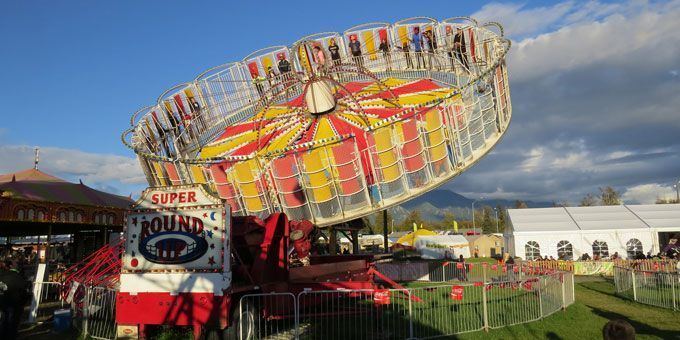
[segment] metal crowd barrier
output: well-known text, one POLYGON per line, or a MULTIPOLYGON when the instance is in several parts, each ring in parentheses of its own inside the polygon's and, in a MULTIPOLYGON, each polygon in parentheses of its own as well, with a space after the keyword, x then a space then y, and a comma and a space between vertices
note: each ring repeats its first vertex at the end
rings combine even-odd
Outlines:
POLYGON ((664 308, 680 311, 680 273, 674 272, 653 271, 639 270, 638 269, 614 266, 614 280, 617 294, 637 302, 664 308))
POLYGON ((72 325, 86 336, 95 339, 116 339, 115 307, 117 290, 104 287, 87 287, 78 285, 72 292, 65 292, 62 284, 58 282, 34 282, 33 287, 34 297, 29 308, 28 323, 40 323, 48 321, 52 318, 56 310, 67 308, 71 310, 72 320, 72 325))
POLYGON ((295 296, 289 293, 261 294, 249 294, 240 300, 239 339, 422 339, 446 336, 496 328, 538 320, 565 308, 574 302, 573 285, 573 274, 566 272, 553 272, 549 274, 517 276, 513 281, 502 280, 451 282, 438 285, 400 289, 304 291, 295 296))

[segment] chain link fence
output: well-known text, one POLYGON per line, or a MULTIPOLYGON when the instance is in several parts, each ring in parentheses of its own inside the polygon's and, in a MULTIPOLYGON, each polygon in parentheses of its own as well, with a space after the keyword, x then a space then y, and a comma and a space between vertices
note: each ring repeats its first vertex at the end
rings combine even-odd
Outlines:
POLYGON ((241 339, 426 339, 497 328, 539 320, 571 305, 574 301, 573 287, 574 281, 572 272, 554 272, 546 274, 518 276, 512 281, 501 280, 446 282, 437 286, 430 282, 421 286, 399 289, 304 291, 295 296, 289 293, 247 295, 240 299, 238 333, 241 339), (289 309, 292 303, 295 308, 289 309))
POLYGON ((641 270, 633 268, 629 268, 618 266, 614 266, 614 280, 617 294, 630 299, 634 301, 659 307, 680 311, 680 274, 672 272, 641 270))

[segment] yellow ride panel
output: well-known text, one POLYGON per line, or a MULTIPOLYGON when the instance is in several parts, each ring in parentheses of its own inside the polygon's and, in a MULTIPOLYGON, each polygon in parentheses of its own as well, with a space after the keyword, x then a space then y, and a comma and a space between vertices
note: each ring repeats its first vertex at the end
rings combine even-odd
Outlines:
POLYGON ((256 159, 249 159, 249 160, 236 163, 233 168, 234 174, 233 172, 234 179, 245 204, 245 208, 249 211, 255 211, 255 212, 264 210, 265 205, 263 201, 263 192, 261 194, 257 184, 259 173, 256 159))
POLYGON ((387 127, 379 129, 373 131, 373 136, 375 143, 375 147, 381 173, 382 173, 382 182, 391 182, 397 179, 402 175, 398 165, 398 156, 396 152, 396 147, 392 137, 393 135, 391 127, 387 127))
POLYGON ((329 170, 330 161, 327 155, 326 148, 325 146, 310 150, 302 154, 302 160, 308 189, 312 191, 315 204, 316 203, 325 202, 333 198, 333 195, 331 187, 333 184, 333 180, 332 175, 329 170))
POLYGON ((195 165, 190 165, 190 170, 195 183, 205 183, 207 182, 201 166, 195 165))
POLYGON ((373 60, 377 59, 376 53, 374 33, 372 30, 368 30, 370 31, 366 31, 362 32, 362 35, 364 42, 366 48, 371 60, 373 60))
POLYGON ((154 169, 156 176, 157 179, 161 185, 161 186, 165 186, 169 185, 168 181, 164 174, 164 169, 163 171, 162 166, 159 162, 151 161, 150 162, 154 169))
POLYGON ((426 137, 430 147, 429 152, 431 161, 436 161, 446 157, 447 152, 445 143, 443 143, 445 139, 444 130, 441 128, 443 124, 439 110, 435 108, 425 113, 424 117, 425 121, 426 137))

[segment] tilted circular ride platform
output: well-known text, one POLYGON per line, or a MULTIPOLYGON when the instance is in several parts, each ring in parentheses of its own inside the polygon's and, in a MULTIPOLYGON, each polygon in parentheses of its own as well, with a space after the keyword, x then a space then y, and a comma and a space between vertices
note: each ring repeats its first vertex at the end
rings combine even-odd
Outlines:
POLYGON ((403 202, 439 186, 467 169, 492 149, 506 131, 512 117, 505 58, 511 44, 498 23, 479 24, 471 18, 459 17, 438 21, 420 16, 392 24, 376 23, 360 25, 341 33, 319 33, 302 38, 291 46, 276 46, 254 52, 241 61, 212 68, 201 74, 192 82, 175 86, 161 95, 156 105, 140 110, 133 115, 130 128, 123 133, 123 142, 136 152, 151 187, 203 182, 229 203, 235 215, 265 215, 282 210, 293 220, 308 219, 320 227, 343 223, 403 202))

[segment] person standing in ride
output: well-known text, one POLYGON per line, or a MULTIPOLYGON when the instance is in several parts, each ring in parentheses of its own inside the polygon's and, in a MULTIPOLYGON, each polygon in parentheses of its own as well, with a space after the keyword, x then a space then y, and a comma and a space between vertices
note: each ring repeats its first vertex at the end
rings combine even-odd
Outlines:
POLYGON ((279 57, 278 55, 279 60, 277 66, 279 72, 283 77, 284 81, 287 81, 289 77, 289 74, 291 70, 291 66, 290 62, 286 59, 284 54, 279 54, 279 57))
POLYGON ((463 30, 460 28, 458 28, 454 38, 454 53, 458 59, 465 68, 467 70, 469 70, 469 66, 467 57, 465 39, 463 30))
POLYGON ((313 48, 317 69, 317 73, 320 75, 324 74, 326 65, 325 66, 326 61, 324 53, 319 45, 315 45, 313 48))
POLYGON ((341 61, 341 56, 339 52, 339 47, 336 42, 337 41, 333 38, 329 39, 329 44, 328 48, 331 58, 333 65, 336 66, 340 65, 341 61))
POLYGON ((383 55, 383 59, 385 60, 386 64, 386 68, 389 72, 391 69, 391 56, 389 52, 390 47, 386 37, 381 37, 380 45, 379 46, 379 50, 382 51, 383 55))
POLYGON ((433 63, 434 59, 434 55, 436 47, 436 44, 432 30, 428 30, 424 32, 424 45, 426 49, 427 57, 427 62, 428 66, 426 66, 430 69, 433 69, 434 67, 433 63))
POLYGON ((349 47, 355 63, 359 66, 362 67, 364 66, 363 61, 363 59, 361 51, 361 45, 357 38, 358 37, 354 34, 350 35, 350 40, 349 47))
POLYGON ((422 67, 427 65, 425 65, 425 61, 423 55, 423 39, 419 27, 415 26, 413 30, 412 41, 414 48, 415 56, 417 63, 419 69, 424 68, 422 67), (422 61, 422 66, 420 65, 422 61))
POLYGON ((407 64, 406 68, 409 69, 413 68, 413 63, 410 55, 409 40, 405 40, 404 42, 403 40, 402 46, 401 48, 404 54, 406 60, 406 64, 407 64))

